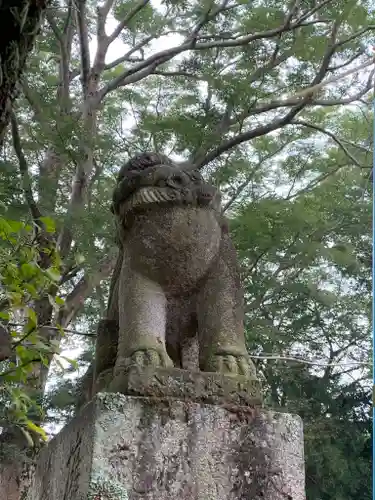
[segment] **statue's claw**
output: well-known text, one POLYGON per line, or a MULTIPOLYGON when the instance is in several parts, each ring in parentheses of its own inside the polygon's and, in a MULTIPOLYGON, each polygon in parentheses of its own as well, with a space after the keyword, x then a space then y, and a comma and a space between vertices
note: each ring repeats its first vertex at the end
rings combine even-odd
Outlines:
POLYGON ((156 367, 160 367, 167 368, 175 366, 164 348, 142 348, 138 350, 134 350, 132 354, 129 358, 127 363, 129 367, 134 365, 140 368, 149 367, 147 366, 156 367))
POLYGON ((142 346, 133 348, 129 356, 128 357, 117 360, 117 366, 115 369, 113 380, 109 383, 108 390, 111 392, 118 392, 126 394, 128 393, 128 380, 129 374, 135 367, 136 371, 143 372, 147 367, 152 368, 171 368, 174 366, 166 351, 164 346, 157 346, 142 346))
POLYGON ((245 355, 231 354, 215 354, 210 357, 206 365, 205 371, 208 371, 222 373, 230 375, 239 375, 251 378, 256 376, 256 372, 255 367, 249 356, 245 355))

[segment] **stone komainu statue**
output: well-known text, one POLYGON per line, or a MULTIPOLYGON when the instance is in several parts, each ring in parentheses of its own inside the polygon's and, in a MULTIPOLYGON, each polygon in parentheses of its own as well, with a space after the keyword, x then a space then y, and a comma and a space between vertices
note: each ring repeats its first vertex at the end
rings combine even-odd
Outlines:
POLYGON ((121 390, 128 367, 136 364, 140 369, 147 366, 180 368, 243 375, 249 378, 255 377, 255 368, 246 351, 243 322, 243 293, 241 288, 235 250, 220 212, 220 192, 213 186, 204 181, 199 172, 181 168, 164 155, 145 153, 132 159, 120 169, 113 197, 112 211, 115 215, 120 249, 111 284, 107 316, 99 325, 96 349, 94 393, 109 384, 109 390, 121 390))

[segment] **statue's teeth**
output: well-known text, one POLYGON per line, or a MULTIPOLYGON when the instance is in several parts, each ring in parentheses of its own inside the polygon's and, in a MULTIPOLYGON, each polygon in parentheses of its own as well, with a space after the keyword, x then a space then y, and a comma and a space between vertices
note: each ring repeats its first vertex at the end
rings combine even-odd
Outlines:
POLYGON ((152 202, 157 202, 159 201, 157 196, 154 190, 147 190, 145 194, 147 199, 147 201, 152 202))

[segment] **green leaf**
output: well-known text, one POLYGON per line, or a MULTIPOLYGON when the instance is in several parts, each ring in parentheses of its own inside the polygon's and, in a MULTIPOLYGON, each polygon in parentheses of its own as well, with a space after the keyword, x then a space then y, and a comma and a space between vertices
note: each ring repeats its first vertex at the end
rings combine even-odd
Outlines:
POLYGON ((28 263, 23 263, 21 266, 21 270, 23 277, 27 280, 31 279, 31 278, 37 274, 38 270, 37 266, 27 262, 28 263))
POLYGON ((75 260, 77 265, 81 265, 86 260, 84 255, 80 254, 75 254, 75 260))
POLYGON ((78 370, 79 367, 77 361, 67 357, 63 356, 60 357, 65 360, 72 365, 72 367, 76 370, 78 370))
POLYGON ((59 282, 61 278, 61 276, 57 269, 51 268, 50 268, 46 270, 45 273, 51 280, 55 282, 59 282))
POLYGON ((48 233, 55 233, 56 229, 55 225, 54 220, 49 217, 41 217, 40 219, 43 224, 44 224, 45 228, 48 233))
POLYGON ((27 311, 27 316, 29 320, 29 323, 35 327, 37 325, 38 321, 37 316, 34 310, 30 308, 27 308, 26 313, 27 311))
POLYGON ((48 439, 48 437, 45 431, 39 426, 32 422, 33 421, 28 420, 26 423, 26 427, 30 430, 38 434, 43 440, 43 441, 47 441, 48 439))

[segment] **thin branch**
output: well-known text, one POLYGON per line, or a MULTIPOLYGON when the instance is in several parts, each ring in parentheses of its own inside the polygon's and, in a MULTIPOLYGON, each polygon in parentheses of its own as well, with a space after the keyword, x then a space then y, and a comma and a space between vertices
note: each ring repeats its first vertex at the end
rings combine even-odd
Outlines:
POLYGON ((296 21, 300 23, 309 18, 325 6, 334 1, 332 0, 324 0, 323 2, 319 3, 318 3, 310 10, 305 12, 305 13, 296 21))
POLYGON ((16 116, 13 109, 11 109, 10 114, 11 129, 12 133, 13 145, 19 164, 19 167, 21 175, 24 194, 25 198, 31 214, 35 223, 39 226, 41 225, 41 220, 42 215, 36 202, 33 195, 32 188, 31 179, 29 174, 27 162, 25 157, 23 151, 20 138, 18 125, 16 116))
MULTIPOLYGON (((291 105, 295 104, 295 99, 297 98, 304 97, 311 94, 311 95, 315 94, 324 87, 332 83, 335 83, 339 81, 352 74, 357 73, 361 70, 374 64, 375 60, 375 57, 374 57, 358 66, 340 74, 332 77, 301 90, 295 93, 294 95, 287 98, 281 102, 280 106, 287 105, 291 105)), ((326 72, 328 68, 327 65, 326 72)))
POLYGON ((332 73, 338 70, 348 66, 360 57, 364 55, 367 52, 363 49, 361 49, 358 51, 351 57, 346 61, 343 63, 339 64, 335 66, 329 67, 327 71, 332 73))
POLYGON ((150 0, 140 0, 129 12, 125 17, 118 25, 113 32, 108 38, 110 44, 115 40, 116 40, 126 26, 144 7, 150 3, 150 0))
POLYGON ((212 0, 205 13, 203 13, 201 20, 197 23, 196 27, 192 31, 190 38, 196 40, 197 40, 198 35, 201 30, 205 26, 211 21, 215 20, 215 19, 219 14, 239 7, 238 4, 227 5, 229 0, 222 0, 221 4, 217 8, 213 8, 216 3, 212 0))
MULTIPOLYGON (((77 330, 64 328, 63 330, 65 334, 66 333, 83 336, 88 336, 93 337, 97 335, 78 331, 77 330)), ((51 330, 56 331, 61 333, 61 328, 53 326, 48 325, 48 329, 51 330)), ((19 323, 9 323, 9 326, 16 327, 20 327, 24 326, 23 324, 19 323)), ((19 346, 20 342, 18 342, 19 346)), ((21 343, 23 343, 22 340, 21 343)), ((32 343, 29 344, 32 345, 32 343)))
POLYGON ((178 77, 191 78, 195 80, 201 81, 205 81, 205 80, 198 76, 187 72, 181 71, 164 71, 156 70, 151 73, 155 75, 166 77, 178 77))
MULTIPOLYGON (((104 70, 108 70, 112 69, 118 65, 122 63, 127 61, 131 61, 130 56, 131 58, 131 55, 140 50, 151 41, 156 39, 157 38, 153 35, 148 37, 147 37, 139 42, 131 49, 125 54, 124 55, 105 65, 104 70)), ((145 59, 143 57, 138 61, 134 61, 136 62, 140 62, 145 59)))
POLYGON ((68 3, 68 8, 67 15, 65 20, 63 29, 62 31, 64 35, 67 35, 68 33, 69 28, 71 24, 72 18, 73 4, 73 0, 69 0, 68 3))
MULTIPOLYGON (((39 124, 40 124, 42 127, 45 121, 44 116, 43 109, 38 99, 35 99, 35 95, 29 86, 24 76, 19 82, 20 88, 22 91, 26 100, 30 106, 39 124)), ((49 128, 50 131, 50 125, 49 128)))
POLYGON ((79 272, 83 270, 83 267, 78 265, 79 266, 75 266, 67 270, 62 276, 59 284, 60 286, 66 283, 75 277, 79 272))
POLYGON ((361 168, 363 167, 353 155, 349 151, 338 137, 333 133, 325 129, 321 126, 315 125, 309 122, 302 120, 297 119, 290 122, 290 125, 298 125, 306 127, 318 131, 331 138, 343 151, 353 163, 355 165, 361 168))
POLYGON ((34 358, 36 359, 31 359, 26 361, 20 365, 14 367, 10 369, 0 373, 0 378, 2 378, 11 374, 15 372, 15 371, 19 371, 21 369, 34 363, 40 363, 42 359, 38 358, 34 358))
MULTIPOLYGON (((253 172, 249 177, 238 186, 234 193, 228 201, 222 208, 222 213, 225 213, 231 207, 238 197, 249 184, 253 177, 253 172)), ((280 153, 285 147, 289 145, 289 143, 284 143, 275 151, 272 152, 260 159, 260 160, 255 168, 259 170, 263 163, 280 153)))
POLYGON ((306 364, 325 367, 334 366, 341 366, 339 367, 346 366, 371 366, 371 362, 361 362, 359 361, 343 363, 324 363, 307 360, 305 359, 271 354, 269 355, 250 355, 250 358, 255 359, 263 359, 268 360, 266 359, 281 361, 291 361, 306 364))

